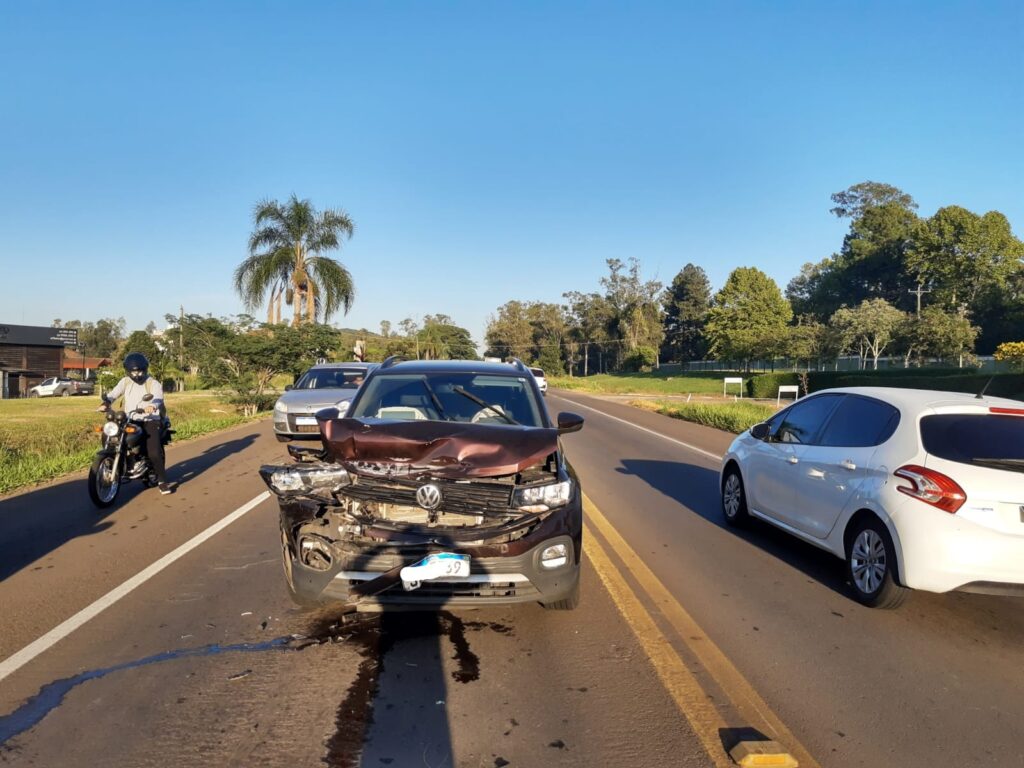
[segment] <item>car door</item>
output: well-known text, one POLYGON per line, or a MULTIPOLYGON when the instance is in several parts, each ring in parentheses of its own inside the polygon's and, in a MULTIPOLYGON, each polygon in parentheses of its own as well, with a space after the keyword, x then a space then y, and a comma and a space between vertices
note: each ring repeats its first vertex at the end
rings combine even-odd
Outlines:
POLYGON ((795 499, 793 484, 803 446, 813 439, 835 406, 838 395, 817 395, 798 402, 770 421, 771 430, 768 437, 754 445, 747 463, 746 488, 750 505, 755 511, 791 525, 795 499))
POLYGON ((827 538, 845 509, 859 501, 866 483, 871 479, 871 459, 878 446, 892 435, 899 421, 899 410, 877 399, 852 394, 843 396, 813 444, 805 448, 794 481, 795 499, 792 524, 799 530, 819 539, 827 538))

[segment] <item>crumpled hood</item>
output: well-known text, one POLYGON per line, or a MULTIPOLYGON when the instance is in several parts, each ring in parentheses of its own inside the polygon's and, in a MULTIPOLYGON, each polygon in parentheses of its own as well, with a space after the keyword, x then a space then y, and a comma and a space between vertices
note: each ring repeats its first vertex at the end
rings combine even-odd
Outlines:
POLYGON ((512 474, 543 462, 558 446, 556 428, 544 428, 430 421, 406 421, 352 418, 323 421, 321 425, 325 446, 331 459, 348 464, 376 464, 395 467, 411 473, 425 473, 450 478, 488 477, 512 474))

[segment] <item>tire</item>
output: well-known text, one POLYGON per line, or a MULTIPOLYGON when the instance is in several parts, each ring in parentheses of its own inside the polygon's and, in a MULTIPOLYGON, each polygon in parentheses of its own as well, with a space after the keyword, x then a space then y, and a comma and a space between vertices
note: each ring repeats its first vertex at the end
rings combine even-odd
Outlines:
POLYGON ((104 509, 114 504, 120 489, 120 478, 115 479, 112 484, 108 485, 103 482, 103 472, 107 465, 112 464, 114 457, 107 455, 95 457, 89 472, 88 483, 89 495, 94 505, 99 508, 104 509))
POLYGON ((69 397, 72 395, 71 394, 70 390, 66 389, 62 390, 61 395, 63 397, 69 397))
POLYGON ((899 585, 895 579, 897 561, 893 544, 887 528, 877 517, 867 517, 858 522, 847 538, 846 555, 846 568, 848 581, 854 598, 865 606, 883 609, 894 609, 901 605, 909 595, 910 590, 899 585))
POLYGON ((548 610, 554 610, 565 611, 574 610, 578 607, 580 600, 580 588, 578 580, 571 593, 566 597, 560 600, 547 603, 542 603, 543 607, 548 610))
POLYGON ((731 526, 742 527, 749 523, 750 519, 746 500, 745 489, 739 470, 736 466, 730 466, 726 471, 721 490, 722 500, 722 512, 726 523, 731 526))
POLYGON ((28 396, 31 398, 38 398, 40 394, 36 391, 30 391, 28 396))

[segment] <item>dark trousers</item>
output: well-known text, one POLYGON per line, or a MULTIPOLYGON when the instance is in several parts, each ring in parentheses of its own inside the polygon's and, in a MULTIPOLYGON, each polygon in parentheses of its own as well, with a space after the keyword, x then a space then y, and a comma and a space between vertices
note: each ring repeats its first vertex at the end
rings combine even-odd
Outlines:
POLYGON ((147 420, 142 423, 146 436, 146 444, 147 454, 155 472, 159 483, 166 483, 164 448, 160 437, 161 425, 159 420, 147 420))

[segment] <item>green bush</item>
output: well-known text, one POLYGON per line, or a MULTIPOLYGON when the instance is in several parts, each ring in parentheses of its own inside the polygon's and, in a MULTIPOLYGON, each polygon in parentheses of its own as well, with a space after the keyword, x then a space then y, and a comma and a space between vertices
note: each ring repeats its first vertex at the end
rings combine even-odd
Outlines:
POLYGON ((633 372, 649 372, 657 362, 657 351, 653 347, 643 346, 638 346, 635 351, 624 360, 623 366, 626 371, 633 372))
POLYGON ((749 397, 765 399, 777 397, 779 385, 800 385, 799 374, 794 372, 780 372, 776 373, 766 373, 748 378, 745 383, 747 393, 749 397))
POLYGON ((676 403, 668 401, 647 401, 633 401, 631 405, 675 418, 692 422, 738 434, 756 424, 766 420, 777 412, 774 407, 756 403, 735 402, 729 403, 676 403))

